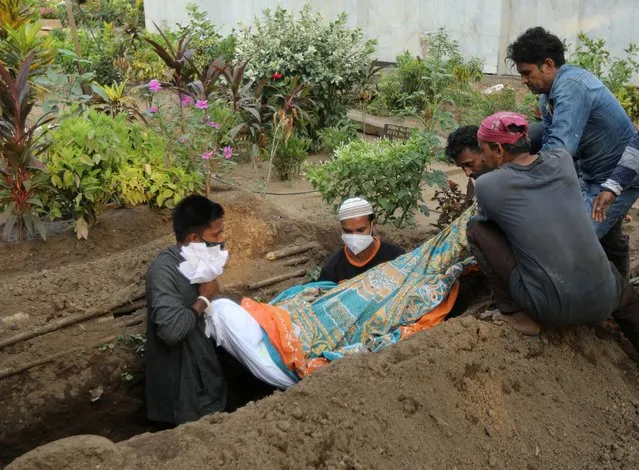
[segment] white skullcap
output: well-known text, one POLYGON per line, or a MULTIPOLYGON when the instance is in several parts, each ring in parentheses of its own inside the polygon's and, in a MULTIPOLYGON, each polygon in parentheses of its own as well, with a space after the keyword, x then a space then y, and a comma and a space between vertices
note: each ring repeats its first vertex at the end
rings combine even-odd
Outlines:
POLYGON ((344 201, 340 207, 338 215, 340 221, 357 217, 369 215, 374 214, 372 206, 369 202, 364 199, 359 197, 351 198, 344 201))

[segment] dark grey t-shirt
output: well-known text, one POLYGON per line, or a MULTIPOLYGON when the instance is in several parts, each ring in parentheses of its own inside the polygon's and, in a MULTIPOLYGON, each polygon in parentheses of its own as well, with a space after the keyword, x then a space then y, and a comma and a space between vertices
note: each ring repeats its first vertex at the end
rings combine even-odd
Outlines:
POLYGON ((619 303, 620 289, 617 279, 596 235, 584 203, 571 156, 562 148, 538 154, 537 160, 528 166, 507 163, 498 169, 478 177, 476 184, 476 195, 480 212, 479 217, 494 221, 502 230, 511 244, 517 265, 510 278, 510 291, 513 298, 523 309, 543 322, 558 324, 568 324, 597 322, 609 316, 619 303))

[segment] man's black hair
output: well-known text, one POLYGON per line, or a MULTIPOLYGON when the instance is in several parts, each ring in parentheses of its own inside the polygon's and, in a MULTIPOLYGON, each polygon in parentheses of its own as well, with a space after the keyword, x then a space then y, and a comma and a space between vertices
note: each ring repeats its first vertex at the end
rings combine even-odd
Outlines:
POLYGON ((565 48, 564 44, 559 38, 542 27, 535 27, 527 30, 508 46, 506 58, 515 63, 528 63, 540 66, 549 58, 553 60, 556 67, 560 67, 565 64, 565 48))
POLYGON ((210 200, 204 196, 196 195, 190 195, 178 203, 174 209, 172 219, 174 232, 178 243, 184 242, 187 236, 192 233, 200 234, 209 227, 211 223, 224 216, 224 211, 221 205, 210 200))
MULTIPOLYGON (((501 144, 501 145, 507 153, 512 154, 530 153, 531 149, 531 143, 529 137, 526 135, 519 139, 516 143, 512 144, 501 144)), ((524 131, 525 127, 521 126, 512 125, 508 127, 510 131, 516 132, 520 132, 524 131)), ((493 149, 497 149, 498 144, 489 142, 488 145, 493 149)))
POLYGON ((460 127, 450 134, 447 139, 447 144, 445 150, 445 155, 451 162, 455 162, 455 160, 466 148, 474 152, 479 153, 480 151, 477 139, 478 126, 469 125, 460 127))

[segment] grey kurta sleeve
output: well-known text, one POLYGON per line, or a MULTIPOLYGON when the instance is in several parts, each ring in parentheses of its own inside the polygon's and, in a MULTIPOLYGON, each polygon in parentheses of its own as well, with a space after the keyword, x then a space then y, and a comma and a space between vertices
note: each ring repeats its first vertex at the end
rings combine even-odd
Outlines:
POLYGON ((168 264, 168 258, 165 263, 155 263, 149 271, 147 279, 149 296, 150 319, 157 325, 157 333, 160 339, 169 345, 173 345, 183 340, 195 327, 197 323, 196 313, 188 305, 184 305, 179 289, 176 276, 180 275, 176 269, 168 264))

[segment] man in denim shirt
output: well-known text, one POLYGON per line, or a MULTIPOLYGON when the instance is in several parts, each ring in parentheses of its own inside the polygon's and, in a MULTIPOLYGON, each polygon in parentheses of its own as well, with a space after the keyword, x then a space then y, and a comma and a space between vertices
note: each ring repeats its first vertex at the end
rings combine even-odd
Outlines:
POLYGON ((591 73, 584 69, 565 64, 564 45, 558 37, 539 26, 528 30, 509 46, 507 57, 514 62, 524 82, 534 94, 540 94, 540 105, 542 116, 542 151, 558 148, 566 148, 574 158, 587 210, 591 214, 596 233, 607 255, 624 277, 628 277, 629 263, 629 246, 627 237, 622 233, 622 224, 625 216, 639 196, 639 152, 628 152, 622 161, 621 157, 634 134, 633 125, 622 107, 607 87, 591 73))

